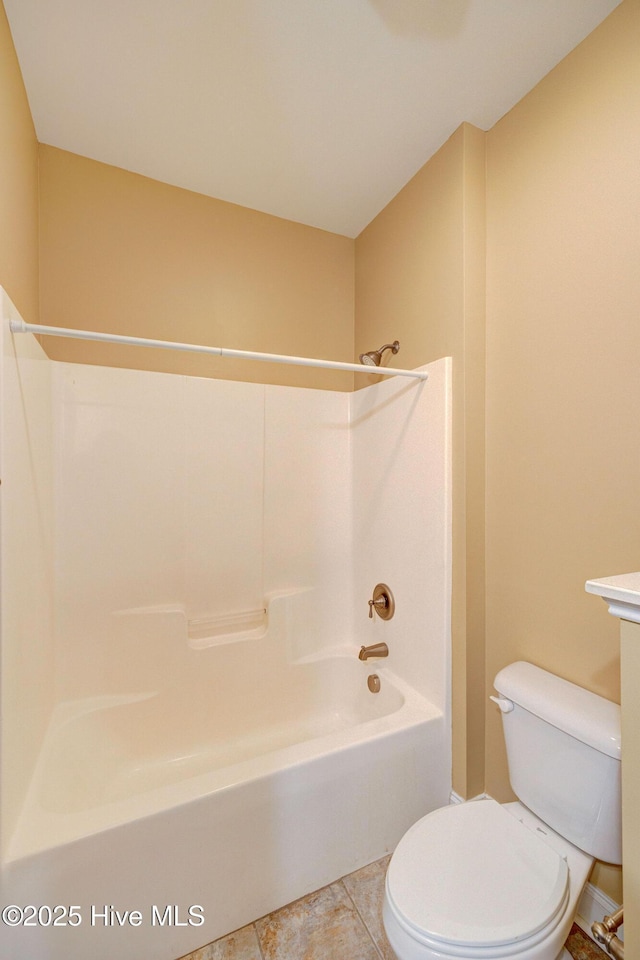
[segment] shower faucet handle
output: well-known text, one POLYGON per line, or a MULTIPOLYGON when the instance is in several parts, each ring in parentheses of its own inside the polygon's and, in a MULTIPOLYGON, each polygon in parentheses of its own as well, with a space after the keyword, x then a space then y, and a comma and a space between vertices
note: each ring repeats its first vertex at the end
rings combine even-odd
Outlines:
POLYGON ((388 620, 392 618, 395 612, 395 603, 393 595, 389 587, 383 583, 379 583, 374 587, 372 599, 368 600, 369 608, 369 618, 373 618, 374 610, 382 620, 388 620))
POLYGON ((378 613, 387 606, 387 600, 383 597, 379 597, 376 599, 369 599, 368 603, 369 607, 369 618, 373 618, 373 614, 374 608, 378 613))

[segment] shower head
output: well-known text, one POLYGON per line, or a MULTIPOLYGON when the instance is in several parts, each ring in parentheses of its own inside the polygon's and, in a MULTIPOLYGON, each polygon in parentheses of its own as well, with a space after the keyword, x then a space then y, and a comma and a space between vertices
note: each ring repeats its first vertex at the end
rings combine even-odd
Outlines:
POLYGON ((378 350, 360 354, 359 359, 362 364, 370 366, 379 366, 381 363, 383 353, 389 348, 393 354, 397 354, 400 347, 399 341, 395 340, 392 344, 386 344, 379 348, 378 350))

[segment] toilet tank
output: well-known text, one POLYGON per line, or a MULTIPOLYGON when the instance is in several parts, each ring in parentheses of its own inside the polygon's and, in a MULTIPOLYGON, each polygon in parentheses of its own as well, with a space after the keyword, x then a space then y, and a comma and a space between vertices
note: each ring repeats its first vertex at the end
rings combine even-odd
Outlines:
POLYGON ((498 673, 493 683, 500 696, 511 786, 521 802, 556 832, 595 859, 621 864, 621 749, 620 706, 527 662, 520 661, 509 665, 498 673))

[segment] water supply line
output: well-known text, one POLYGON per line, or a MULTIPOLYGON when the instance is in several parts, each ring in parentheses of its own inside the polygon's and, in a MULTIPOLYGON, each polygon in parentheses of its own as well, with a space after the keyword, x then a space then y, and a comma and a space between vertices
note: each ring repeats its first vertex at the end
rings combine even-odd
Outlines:
POLYGON ((601 922, 594 922, 590 928, 597 942, 603 945, 609 954, 616 960, 624 960, 624 943, 616 936, 616 932, 623 923, 623 906, 610 915, 605 916, 601 922))
MULTIPOLYGON (((26 323, 22 320, 10 320, 10 329, 12 333, 30 333, 40 336, 49 336, 168 349, 179 351, 201 353, 223 357, 349 371, 372 374, 372 368, 363 364, 258 352, 235 349, 142 338, 137 337, 26 323)), ((428 374, 423 371, 384 367, 376 368, 376 374, 384 376, 398 376, 424 380, 428 380, 428 374)))

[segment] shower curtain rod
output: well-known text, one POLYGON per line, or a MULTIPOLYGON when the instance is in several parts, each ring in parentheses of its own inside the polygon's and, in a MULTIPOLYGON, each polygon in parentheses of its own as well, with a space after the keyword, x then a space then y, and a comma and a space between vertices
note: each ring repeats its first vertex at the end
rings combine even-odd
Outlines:
POLYGON ((14 333, 32 333, 38 335, 52 336, 168 349, 242 359, 349 371, 386 376, 400 376, 423 380, 428 379, 428 374, 421 371, 382 367, 373 367, 362 364, 257 352, 226 348, 141 338, 123 335, 86 331, 69 328, 31 324, 21 320, 10 320, 10 330, 14 333))

